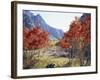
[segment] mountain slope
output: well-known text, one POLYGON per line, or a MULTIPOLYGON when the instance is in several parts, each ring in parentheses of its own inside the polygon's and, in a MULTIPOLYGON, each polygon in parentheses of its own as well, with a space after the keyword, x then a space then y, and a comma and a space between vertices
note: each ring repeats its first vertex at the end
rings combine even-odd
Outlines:
POLYGON ((42 28, 40 29, 44 29, 42 30, 49 32, 50 36, 50 38, 55 39, 62 39, 64 35, 64 32, 62 30, 54 28, 55 27, 52 27, 45 22, 45 20, 41 17, 42 16, 38 14, 36 15, 35 15, 29 11, 25 10, 23 12, 23 23, 24 27, 26 27, 30 29, 33 27, 37 27, 37 26, 42 28))

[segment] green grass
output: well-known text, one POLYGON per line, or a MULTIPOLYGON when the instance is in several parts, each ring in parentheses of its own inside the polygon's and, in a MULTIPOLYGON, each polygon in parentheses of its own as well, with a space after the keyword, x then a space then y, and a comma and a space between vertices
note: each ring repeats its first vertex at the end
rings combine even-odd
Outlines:
POLYGON ((71 67, 79 67, 80 65, 80 60, 76 58, 75 58, 71 60, 71 67))
POLYGON ((55 67, 62 67, 70 61, 68 60, 70 59, 61 57, 47 56, 41 56, 37 57, 35 56, 31 59, 33 60, 37 60, 39 61, 35 64, 34 64, 33 68, 44 68, 49 64, 55 64, 54 68, 55 67))

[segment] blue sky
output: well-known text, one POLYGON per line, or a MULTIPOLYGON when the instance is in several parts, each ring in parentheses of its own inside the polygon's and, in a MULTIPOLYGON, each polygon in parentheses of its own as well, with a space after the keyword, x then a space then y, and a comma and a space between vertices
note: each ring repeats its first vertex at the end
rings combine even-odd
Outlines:
POLYGON ((40 14, 42 17, 46 22, 48 24, 53 27, 57 28, 58 29, 62 29, 64 32, 69 30, 69 27, 72 21, 75 20, 76 15, 77 17, 81 17, 82 15, 82 13, 75 13, 65 12, 67 13, 63 12, 65 13, 61 12, 53 12, 39 11, 32 11, 30 12, 34 13, 34 15, 40 14))

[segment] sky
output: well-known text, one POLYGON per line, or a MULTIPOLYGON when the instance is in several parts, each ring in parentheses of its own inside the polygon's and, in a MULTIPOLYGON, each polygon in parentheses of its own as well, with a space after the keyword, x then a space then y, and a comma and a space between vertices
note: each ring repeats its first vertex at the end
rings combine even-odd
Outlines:
POLYGON ((74 13, 68 12, 53 12, 39 11, 30 11, 35 14, 34 15, 40 14, 44 20, 45 20, 47 24, 55 28, 60 29, 61 29, 65 32, 69 30, 69 27, 72 21, 75 20, 75 17, 81 17, 83 13, 78 13, 72 12, 74 13))

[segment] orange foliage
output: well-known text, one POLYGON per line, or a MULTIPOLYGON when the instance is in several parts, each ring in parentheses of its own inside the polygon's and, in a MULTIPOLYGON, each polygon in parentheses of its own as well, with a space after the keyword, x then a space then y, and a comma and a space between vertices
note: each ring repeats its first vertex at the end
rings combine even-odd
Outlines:
POLYGON ((44 31, 40 28, 38 27, 36 27, 34 28, 30 30, 29 30, 26 28, 24 28, 24 33, 23 31, 24 38, 23 36, 24 41, 23 39, 24 43, 24 49, 34 49, 41 48, 46 46, 49 40, 48 38, 48 34, 49 36, 48 32, 44 31))
POLYGON ((90 29, 91 31, 90 26, 91 26, 90 23, 91 25, 91 20, 90 16, 85 16, 83 20, 83 21, 78 20, 80 19, 74 19, 76 20, 71 23, 69 31, 64 33, 64 37, 60 42, 61 47, 64 48, 69 48, 70 47, 73 40, 78 40, 76 41, 82 40, 80 41, 84 42, 84 44, 90 43, 91 36, 91 32, 90 29))

